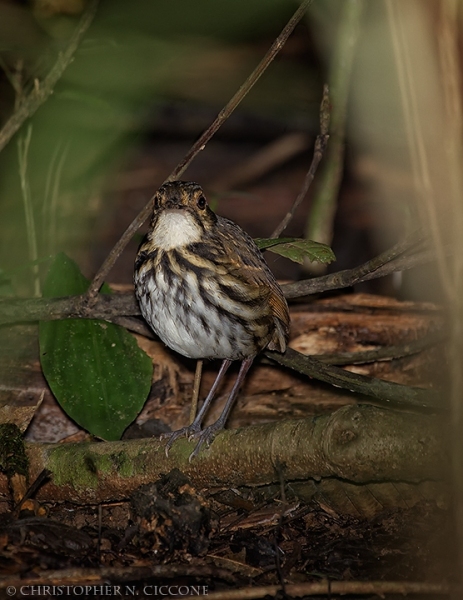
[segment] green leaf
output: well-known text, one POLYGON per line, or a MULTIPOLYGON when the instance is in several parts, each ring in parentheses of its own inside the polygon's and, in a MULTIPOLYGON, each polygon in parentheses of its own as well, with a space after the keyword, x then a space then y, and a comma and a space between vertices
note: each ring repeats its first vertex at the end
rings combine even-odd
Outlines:
MULTIPOLYGON (((40 322, 39 327, 40 359, 43 371, 51 390, 66 413, 89 432, 106 440, 117 440, 141 410, 150 390, 153 366, 150 359, 138 346, 134 337, 123 328, 101 320, 69 319, 60 321, 40 322)), ((89 283, 72 260, 62 253, 55 258, 50 268, 43 290, 43 296, 54 297, 81 294, 87 290, 89 283)), ((111 292, 108 286, 102 286, 105 293, 111 292)))
POLYGON ((260 249, 267 249, 272 252, 276 253, 290 259, 302 265, 304 258, 308 258, 311 262, 319 262, 328 264, 337 259, 336 258, 331 248, 324 244, 309 240, 305 240, 300 238, 259 238, 254 240, 260 249))

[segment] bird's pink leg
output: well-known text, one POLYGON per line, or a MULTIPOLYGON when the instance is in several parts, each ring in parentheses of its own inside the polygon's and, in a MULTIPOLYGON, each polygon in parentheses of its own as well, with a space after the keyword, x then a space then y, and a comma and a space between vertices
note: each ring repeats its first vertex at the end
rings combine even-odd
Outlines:
POLYGON ((215 423, 189 437, 200 438, 194 450, 189 458, 190 462, 199 452, 204 443, 209 446, 218 432, 224 428, 227 419, 248 371, 251 366, 254 359, 254 355, 243 360, 237 378, 228 398, 222 413, 215 423))
POLYGON ((232 361, 228 360, 224 360, 221 365, 220 369, 215 380, 194 421, 189 425, 171 433, 162 434, 160 439, 168 439, 165 450, 167 456, 174 442, 180 437, 184 436, 190 439, 201 434, 201 425, 205 415, 225 374, 230 366, 232 361))

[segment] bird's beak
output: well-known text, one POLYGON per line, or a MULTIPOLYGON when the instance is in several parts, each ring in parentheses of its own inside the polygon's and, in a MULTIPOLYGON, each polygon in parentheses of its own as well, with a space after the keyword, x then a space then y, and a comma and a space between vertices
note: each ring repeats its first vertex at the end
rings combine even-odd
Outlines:
POLYGON ((172 199, 168 199, 165 203, 165 208, 168 209, 182 209, 186 208, 179 199, 175 198, 170 198, 172 199))

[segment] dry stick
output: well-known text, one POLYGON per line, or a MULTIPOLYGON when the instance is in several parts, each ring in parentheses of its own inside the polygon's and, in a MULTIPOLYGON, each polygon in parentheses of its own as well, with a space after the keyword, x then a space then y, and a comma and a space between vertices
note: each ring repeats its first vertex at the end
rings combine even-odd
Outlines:
MULTIPOLYGON (((72 318, 88 318, 115 321, 128 316, 137 316, 141 314, 133 293, 119 293, 115 294, 99 294, 96 303, 90 311, 82 311, 82 305, 85 295, 56 298, 8 298, 0 300, 0 325, 72 318)), ((299 282, 281 285, 286 298, 292 299, 326 291, 349 287, 354 284, 431 262, 435 257, 431 251, 423 251, 409 256, 401 254, 413 246, 412 240, 408 239, 375 258, 353 269, 343 271, 333 274, 299 282)), ((142 335, 146 335, 146 327, 136 331, 142 335)), ((130 329, 134 329, 132 324, 130 329)))
MULTIPOLYGON (((313 0, 304 0, 294 14, 280 34, 276 39, 267 53, 259 64, 229 102, 220 112, 214 121, 209 127, 193 145, 190 150, 165 181, 171 181, 179 178, 199 152, 203 150, 206 144, 228 118, 252 88, 279 52, 313 0)), ((150 200, 126 230, 111 251, 91 283, 87 291, 85 309, 89 310, 96 301, 99 290, 104 280, 120 255, 131 239, 133 235, 150 215, 152 208, 152 197, 150 200)))
POLYGON ((314 178, 316 171, 325 151, 329 137, 328 132, 329 128, 330 112, 329 88, 326 83, 323 88, 323 92, 322 101, 320 107, 320 133, 317 137, 315 142, 313 159, 308 172, 304 180, 303 185, 290 210, 273 232, 270 237, 275 238, 279 237, 286 228, 294 216, 295 212, 305 197, 314 178))
POLYGON ((37 110, 48 98, 53 92, 55 86, 72 60, 82 38, 92 21, 96 12, 98 0, 92 0, 89 4, 71 38, 65 51, 59 54, 57 61, 49 73, 41 83, 37 78, 34 82, 34 88, 22 102, 2 128, 0 132, 0 151, 5 147, 24 122, 34 114, 37 110))
POLYGON ((197 360, 193 386, 192 401, 190 411, 190 424, 192 424, 196 416, 198 404, 199 395, 200 387, 203 365, 203 360, 197 360))
POLYGON ((15 93, 14 110, 15 111, 18 109, 21 103, 23 95, 23 74, 24 62, 22 59, 18 59, 14 68, 11 70, 7 63, 0 57, 0 67, 3 71, 15 93))
MULTIPOLYGON (((0 580, 0 590, 11 588, 19 589, 26 586, 67 586, 80 587, 86 585, 107 585, 108 581, 126 582, 130 583, 140 581, 146 582, 151 579, 164 581, 168 581, 176 577, 193 577, 204 580, 215 577, 231 584, 236 583, 236 577, 226 569, 220 568, 215 565, 197 564, 183 564, 179 563, 159 564, 147 563, 141 566, 113 567, 102 566, 98 568, 87 568, 75 567, 71 569, 46 570, 34 569, 34 575, 30 578, 18 575, 3 576, 0 580)), ((150 591, 155 598, 155 588, 150 586, 150 591)))
MULTIPOLYGON (((436 595, 448 597, 451 592, 461 593, 461 589, 447 584, 420 582, 390 581, 326 581, 286 584, 285 590, 287 597, 324 596, 330 598, 334 595, 364 595, 368 596, 375 595, 382 597, 386 594, 391 594, 404 596, 409 594, 432 595, 435 599, 436 595)), ((208 600, 255 600, 271 596, 275 597, 281 591, 281 587, 277 585, 266 585, 268 586, 250 587, 208 593, 208 600)))

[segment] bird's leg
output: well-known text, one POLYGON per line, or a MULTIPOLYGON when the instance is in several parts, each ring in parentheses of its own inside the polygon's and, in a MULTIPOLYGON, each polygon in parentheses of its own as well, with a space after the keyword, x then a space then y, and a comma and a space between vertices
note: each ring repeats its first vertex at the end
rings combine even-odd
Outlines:
POLYGON ((220 416, 215 423, 207 427, 202 431, 194 432, 192 437, 199 437, 199 440, 194 450, 189 458, 190 462, 199 452, 204 443, 209 446, 218 432, 223 429, 236 398, 244 381, 246 375, 254 360, 254 356, 243 359, 237 378, 228 398, 224 408, 220 416))
POLYGON ((171 433, 162 434, 160 439, 168 439, 165 450, 167 455, 174 442, 180 437, 185 436, 189 439, 192 437, 201 433, 201 424, 206 413, 224 376, 232 361, 228 360, 224 360, 221 365, 220 369, 214 382, 208 394, 194 420, 191 424, 171 433))

